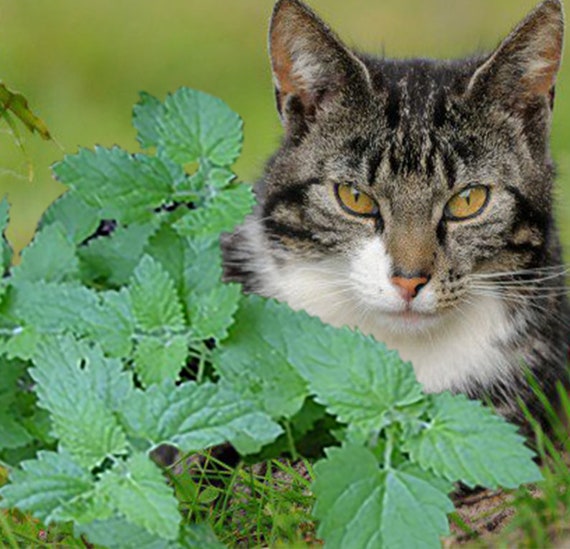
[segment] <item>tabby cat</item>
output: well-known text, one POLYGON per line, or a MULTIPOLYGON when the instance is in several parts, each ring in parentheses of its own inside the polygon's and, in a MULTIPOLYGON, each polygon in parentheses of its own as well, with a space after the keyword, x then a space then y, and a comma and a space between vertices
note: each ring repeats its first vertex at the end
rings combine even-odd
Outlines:
POLYGON ((518 396, 535 412, 539 406, 526 376, 530 368, 548 398, 555 399, 558 380, 566 384, 570 318, 560 246, 552 210, 554 168, 548 147, 556 78, 563 48, 563 9, 560 0, 545 0, 489 55, 454 61, 417 59, 393 60, 352 51, 300 0, 279 0, 275 6, 270 31, 270 49, 278 110, 285 129, 285 137, 256 188, 258 203, 254 213, 224 243, 225 279, 242 283, 246 291, 282 300, 295 309, 303 309, 332 325, 353 327, 382 341, 412 362, 419 381, 428 393, 448 390, 490 400, 503 415, 522 424, 518 396))

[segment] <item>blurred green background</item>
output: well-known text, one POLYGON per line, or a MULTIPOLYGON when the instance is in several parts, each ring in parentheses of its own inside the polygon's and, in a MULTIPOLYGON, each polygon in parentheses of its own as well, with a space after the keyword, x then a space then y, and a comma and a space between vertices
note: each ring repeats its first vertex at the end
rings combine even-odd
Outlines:
MULTIPOLYGON (((73 153, 81 146, 117 144, 132 151, 139 150, 131 123, 131 109, 142 89, 161 98, 184 84, 220 96, 246 121, 244 154, 235 168, 242 179, 253 181, 260 173, 265 159, 278 143, 281 129, 273 104, 273 93, 266 51, 267 26, 273 0, 99 0, 92 2, 73 0, 0 0, 0 77, 10 88, 20 91, 30 100, 32 108, 42 117, 64 150, 37 137, 25 135, 25 146, 34 171, 34 180, 29 182, 27 161, 2 125, 0 136, 0 195, 7 193, 12 204, 12 218, 8 235, 17 250, 27 243, 43 210, 64 188, 51 178, 49 166, 67 153, 73 153)), ((350 46, 391 56, 455 57, 492 49, 536 3, 532 0, 312 0, 308 1, 350 46)), ((570 246, 570 58, 559 79, 552 146, 560 171, 558 215, 566 243, 570 246)))

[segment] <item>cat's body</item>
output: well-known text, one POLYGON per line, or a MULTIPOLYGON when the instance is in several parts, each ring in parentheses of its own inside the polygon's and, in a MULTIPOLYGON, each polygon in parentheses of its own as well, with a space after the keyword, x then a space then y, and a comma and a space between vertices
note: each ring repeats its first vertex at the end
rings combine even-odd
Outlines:
POLYGON ((453 62, 424 60, 394 61, 356 54, 347 49, 325 25, 298 0, 280 0, 275 8, 270 39, 278 106, 287 134, 256 189, 258 203, 255 213, 224 242, 226 279, 242 282, 246 291, 280 299, 333 325, 354 327, 381 340, 412 362, 418 378, 428 392, 449 390, 491 400, 504 415, 522 423, 517 398, 522 398, 532 410, 537 400, 529 386, 524 369, 530 369, 549 398, 554 399, 556 381, 566 382, 566 358, 570 336, 570 315, 564 289, 565 277, 558 236, 552 217, 553 170, 548 143, 554 84, 562 47, 562 7, 558 0, 547 0, 489 56, 453 62))

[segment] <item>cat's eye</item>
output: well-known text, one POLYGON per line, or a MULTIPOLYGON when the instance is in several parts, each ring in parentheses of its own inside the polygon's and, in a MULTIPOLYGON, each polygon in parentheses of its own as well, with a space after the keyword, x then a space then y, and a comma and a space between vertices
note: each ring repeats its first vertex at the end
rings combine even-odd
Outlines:
POLYGON ((467 188, 452 197, 448 202, 444 211, 445 217, 450 220, 460 221, 469 219, 478 215, 484 210, 487 205, 490 195, 488 187, 481 185, 475 185, 467 188))
POLYGON ((373 198, 357 189, 351 185, 347 184, 339 184, 335 186, 335 192, 338 202, 344 210, 353 215, 368 217, 375 217, 379 215, 379 209, 377 204, 373 198))

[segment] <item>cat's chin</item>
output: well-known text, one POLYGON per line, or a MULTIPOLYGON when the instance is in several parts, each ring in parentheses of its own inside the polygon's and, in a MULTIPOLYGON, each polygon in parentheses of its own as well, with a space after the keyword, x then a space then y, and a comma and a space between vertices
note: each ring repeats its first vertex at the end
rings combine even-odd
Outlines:
POLYGON ((396 312, 383 312, 379 314, 376 320, 379 327, 386 331, 395 334, 402 335, 407 334, 414 335, 427 332, 438 327, 445 315, 434 313, 424 313, 411 310, 396 312))

